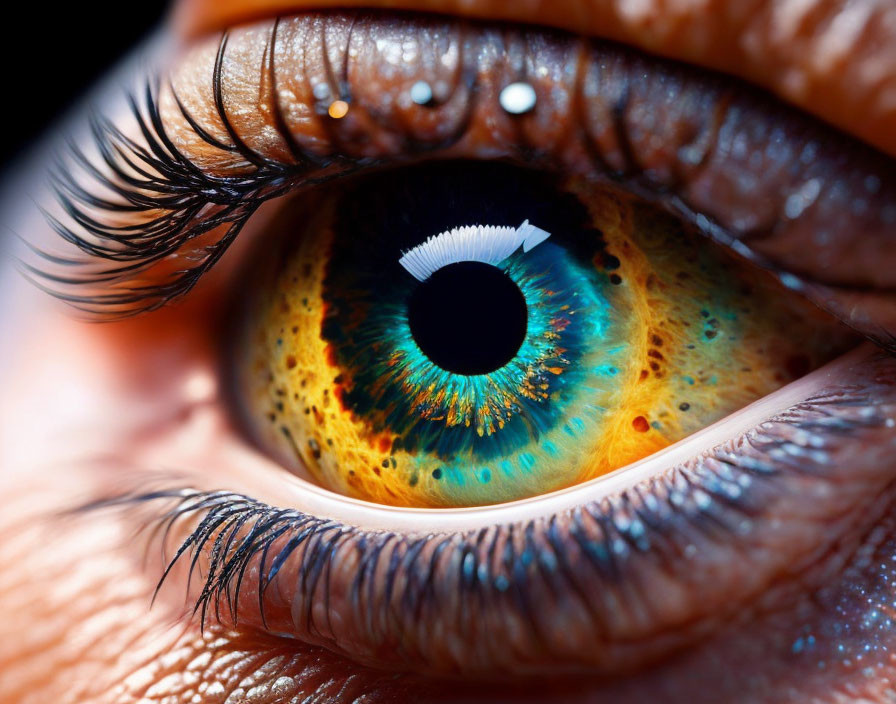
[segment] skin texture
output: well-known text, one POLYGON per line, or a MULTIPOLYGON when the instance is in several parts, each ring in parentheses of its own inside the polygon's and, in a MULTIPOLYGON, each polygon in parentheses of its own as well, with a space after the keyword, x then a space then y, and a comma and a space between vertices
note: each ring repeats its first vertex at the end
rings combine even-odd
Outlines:
MULTIPOLYGON (((573 32, 609 38, 663 56, 740 76, 829 121, 891 153, 896 152, 896 138, 891 127, 896 119, 896 80, 891 69, 896 61, 896 8, 886 0, 863 0, 847 3, 831 0, 750 0, 742 3, 725 0, 692 0, 670 3, 659 0, 538 0, 522 3, 508 3, 501 0, 348 0, 321 0, 312 7, 376 7, 444 13, 465 17, 505 20, 562 28, 573 32)), ((187 0, 175 6, 173 28, 190 37, 242 21, 292 11, 303 5, 290 0, 187 0)))
MULTIPOLYGON (((103 326, 81 324, 10 272, 3 272, 3 382, 0 389, 0 488, 5 498, 0 523, 0 702, 205 702, 378 701, 545 701, 590 701, 598 694, 610 701, 886 701, 893 697, 892 635, 887 622, 896 530, 891 521, 895 403, 893 364, 865 349, 848 361, 770 399, 743 419, 698 436, 674 459, 660 458, 639 468, 641 478, 740 434, 808 397, 831 389, 856 402, 843 404, 863 424, 825 449, 832 459, 825 472, 794 473, 798 488, 782 494, 795 505, 734 558, 713 540, 701 545, 702 585, 712 585, 741 565, 743 593, 722 589, 712 627, 646 662, 634 661, 621 676, 539 678, 535 683, 434 682, 413 672, 383 673, 326 649, 237 624, 211 625, 204 634, 184 613, 185 572, 178 568, 150 611, 150 599, 163 565, 156 542, 146 551, 147 534, 137 534, 138 511, 113 510, 46 518, 91 499, 175 473, 180 483, 212 490, 227 485, 278 505, 296 506, 312 514, 339 517, 360 526, 409 532, 423 520, 419 514, 377 512, 291 480, 238 436, 217 371, 218 299, 232 285, 245 250, 234 250, 184 304, 141 319, 103 326), (800 545, 808 546, 793 563, 782 559, 764 583, 745 586, 752 552, 778 554, 780 545, 800 545), (802 504, 794 499, 814 492, 816 500, 802 504)), ((885 88, 896 69, 884 48, 890 25, 879 17, 853 25, 830 20, 844 4, 803 3, 772 19, 768 11, 726 15, 721 29, 708 25, 720 16, 687 5, 639 4, 639 13, 624 15, 610 4, 579 4, 576 24, 648 49, 759 80, 775 91, 894 154, 893 97, 885 88), (828 50, 798 51, 806 40, 828 50)), ((267 12, 271 7, 238 3, 184 4, 175 12, 174 32, 185 36, 267 12)), ((465 13, 560 25, 558 4, 467 3, 465 13)), ((13 211, 11 204, 3 214, 12 230, 39 238, 47 231, 35 210, 13 211)), ((459 512, 427 519, 452 529, 493 523, 496 513, 459 512)), ((548 512, 547 503, 500 508, 532 516, 548 512)), ((352 635, 335 649, 353 655, 364 637, 352 635)), ((611 493, 613 484, 581 488, 595 497, 611 493)), ((280 596, 286 609, 294 601, 286 579, 280 596)), ((454 13, 452 4, 421 6, 454 13)), ((576 500, 561 494, 553 506, 576 500)), ((264 212, 251 225, 263 229, 264 212)))

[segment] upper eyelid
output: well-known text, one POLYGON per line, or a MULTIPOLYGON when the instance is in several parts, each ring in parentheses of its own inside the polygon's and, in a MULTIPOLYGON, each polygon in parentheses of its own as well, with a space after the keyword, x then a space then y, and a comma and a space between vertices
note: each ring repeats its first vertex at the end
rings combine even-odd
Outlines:
MULTIPOLYGON (((892 130, 893 112, 885 99, 896 71, 896 56, 892 5, 885 0, 862 0, 855 2, 776 3, 770 0, 739 7, 719 1, 718 6, 642 2, 635 10, 624 4, 587 0, 536 4, 534 11, 522 16, 514 3, 471 3, 448 0, 404 0, 325 0, 314 4, 315 8, 362 6, 436 12, 478 19, 529 23, 617 41, 670 58, 743 78, 896 156, 896 131, 892 130)), ((296 0, 261 0, 227 3, 183 0, 174 7, 172 26, 185 38, 194 38, 239 23, 309 9, 296 0)))
MULTIPOLYGON (((749 148, 752 144, 755 152, 757 142, 762 147, 763 134, 756 135, 757 125, 762 125, 766 122, 770 122, 769 139, 774 138, 778 139, 777 148, 797 148, 790 146, 795 138, 798 146, 803 144, 803 151, 799 154, 785 154, 784 156, 794 161, 810 147, 818 152, 805 164, 798 164, 796 170, 785 183, 775 183, 770 188, 770 180, 763 177, 768 170, 768 166, 766 162, 761 163, 758 169, 762 176, 756 175, 757 168, 751 167, 750 163, 741 161, 735 163, 735 173, 723 170, 721 174, 723 183, 732 184, 729 188, 744 188, 736 184, 744 182, 745 177, 751 174, 756 183, 765 186, 766 190, 763 202, 767 207, 770 202, 776 204, 771 210, 772 215, 779 214, 786 211, 785 202, 787 198, 802 198, 802 191, 806 186, 821 183, 827 183, 831 185, 831 179, 835 179, 834 183, 827 190, 831 193, 825 193, 818 199, 818 193, 813 193, 817 200, 823 200, 832 194, 842 203, 855 203, 862 201, 868 206, 864 214, 864 222, 860 213, 854 217, 848 214, 850 208, 830 206, 820 212, 816 202, 810 202, 794 217, 787 217, 786 230, 791 233, 801 228, 808 234, 813 232, 816 227, 837 230, 841 232, 834 232, 834 241, 840 245, 838 253, 832 257, 836 263, 841 263, 845 255, 847 261, 856 254, 848 251, 844 254, 845 249, 856 246, 856 237, 840 237, 839 241, 837 235, 845 235, 842 231, 851 229, 862 232, 858 245, 864 248, 864 252, 871 252, 872 258, 868 261, 877 266, 881 258, 880 253, 887 250, 880 246, 881 238, 886 236, 886 226, 881 224, 880 217, 886 217, 890 210, 896 211, 895 207, 885 205, 888 200, 888 193, 895 187, 892 177, 892 165, 882 156, 875 153, 861 145, 849 143, 845 138, 835 133, 828 133, 825 128, 814 125, 810 121, 804 123, 803 118, 788 111, 781 112, 781 108, 767 103, 765 99, 736 91, 732 92, 727 85, 723 85, 716 79, 703 77, 696 70, 685 68, 675 68, 661 62, 644 57, 640 57, 625 50, 599 44, 593 45, 582 43, 576 44, 577 39, 572 41, 570 52, 583 50, 575 47, 585 47, 585 51, 594 51, 596 59, 600 59, 605 64, 600 70, 593 67, 588 69, 584 79, 580 80, 579 84, 567 89, 576 95, 580 94, 584 89, 581 83, 590 79, 600 80, 598 91, 594 99, 584 108, 588 111, 587 119, 581 120, 574 127, 586 133, 585 143, 591 142, 590 148, 596 152, 596 156, 606 169, 617 170, 616 176, 624 175, 627 169, 633 169, 635 177, 641 176, 645 168, 652 168, 662 178, 670 178, 675 179, 677 174, 682 173, 694 172, 699 186, 700 171, 708 171, 702 164, 697 163, 697 168, 681 158, 684 148, 693 150, 696 146, 698 159, 711 159, 717 157, 723 150, 721 145, 714 142, 720 135, 725 136, 726 129, 730 132, 725 143, 730 152, 734 148, 734 152, 723 154, 728 161, 732 161, 732 154, 736 157, 737 139, 746 139, 749 148), (654 100, 654 106, 659 99, 658 113, 671 115, 669 122, 676 126, 676 118, 685 126, 684 130, 685 136, 681 136, 682 129, 677 133, 667 125, 657 126, 655 122, 651 123, 651 116, 642 110, 636 110, 638 100, 650 105, 649 100, 654 100), (643 145, 647 145, 648 156, 654 161, 647 163, 632 164, 630 155, 621 150, 623 136, 627 136, 630 142, 641 147, 638 157, 643 163, 643 145), (611 124, 617 120, 621 120, 621 125, 616 123, 611 130, 606 130, 601 134, 594 135, 593 130, 598 129, 590 123, 601 124, 601 118, 604 123, 611 124), (704 113, 713 105, 718 112, 720 122, 712 125, 712 120, 706 121, 704 113), (673 155, 672 159, 665 157, 665 163, 662 151, 658 152, 655 147, 651 147, 651 138, 655 141, 658 136, 666 152, 673 155), (630 101, 623 105, 621 112, 616 112, 616 107, 621 105, 620 101, 631 95, 635 95, 635 103, 634 108, 630 101), (869 183, 873 183, 875 187, 874 192, 866 192, 869 183), (610 70, 610 78, 605 80, 602 75, 610 70), (831 140, 835 143, 829 146, 824 140, 831 140), (792 189, 790 193, 781 194, 788 189, 792 189), (641 79, 641 74, 646 72, 645 77, 641 79), (668 148, 671 140, 673 149, 668 148), (875 207, 873 203, 883 204, 875 207), (847 155, 844 163, 843 154, 847 155), (667 93, 671 90, 671 98, 667 93), (616 131, 615 137, 612 130, 616 131), (590 129, 592 134, 587 134, 590 129), (874 237, 875 232, 879 233, 874 237)), ((262 168, 254 175, 260 177, 254 181, 251 174, 247 177, 243 176, 247 167, 251 168, 251 164, 246 158, 245 151, 248 145, 242 148, 244 153, 240 153, 240 149, 233 148, 226 150, 221 150, 196 135, 195 130, 188 124, 185 132, 182 119, 181 130, 173 137, 179 137, 177 150, 184 151, 184 143, 189 147, 190 143, 189 132, 193 133, 192 142, 195 146, 197 142, 206 147, 206 151, 212 153, 212 159, 210 163, 208 152, 204 157, 204 163, 208 165, 199 170, 200 176, 208 181, 206 184, 198 183, 192 187, 197 189, 201 186, 206 192, 213 193, 217 189, 222 195, 233 190, 233 182, 229 180, 234 174, 233 167, 237 167, 240 181, 243 185, 240 197, 244 200, 240 205, 239 213, 250 214, 252 206, 273 195, 281 193, 287 190, 286 186, 291 186, 314 180, 316 177, 314 167, 320 164, 320 158, 316 156, 313 140, 310 147, 306 140, 306 136, 301 129, 295 130, 295 134, 289 137, 303 141, 308 160, 304 164, 296 165, 290 163, 291 156, 280 156, 279 161, 266 156, 258 155, 262 168), (260 176, 266 166, 268 172, 264 177, 260 176), (261 190, 262 186, 269 189, 262 194, 261 190), (260 189, 253 189, 257 185, 260 189)), ((705 208, 690 206, 673 188, 672 191, 675 196, 672 205, 689 216, 706 230, 717 236, 726 237, 729 233, 724 226, 718 227, 719 222, 714 223, 705 217, 706 212, 705 208)), ((716 170, 708 175, 704 173, 704 185, 701 190, 695 191, 698 201, 702 197, 703 203, 697 202, 698 207, 708 203, 710 207, 719 203, 712 188, 717 188, 719 169, 718 164, 716 170)), ((389 115, 388 109, 376 104, 376 97, 364 92, 365 86, 353 86, 349 83, 348 88, 357 94, 352 97, 358 98, 356 105, 365 110, 365 104, 383 114, 389 115)), ((213 141, 220 139, 229 141, 233 131, 225 129, 219 117, 217 124, 208 122, 208 115, 199 118, 208 130, 218 129, 213 141)), ((741 211, 751 217, 755 209, 756 197, 749 188, 746 193, 741 193, 741 211)), ((324 163, 328 163, 331 173, 347 167, 351 167, 351 162, 345 156, 336 153, 334 166, 333 157, 324 158, 324 163)), ((302 45, 303 51, 312 53, 323 49, 319 45, 320 37, 312 32, 310 39, 306 36, 302 35, 306 42, 302 45)), ((190 172, 186 174, 187 191, 191 187, 188 182, 198 173, 195 165, 188 163, 197 157, 185 159, 184 171, 190 172)), ((479 46, 474 42, 494 42, 495 38, 487 33, 479 34, 483 30, 471 30, 473 37, 474 46, 479 46)), ((445 122, 463 120, 463 114, 446 113, 440 107, 437 112, 440 117, 445 117, 445 122)), ((525 41, 524 36, 534 36, 535 32, 524 35, 517 35, 510 32, 503 34, 501 41, 525 41)), ((307 85, 303 88, 294 82, 287 87, 298 93, 298 104, 302 103, 302 91, 310 95, 310 89, 307 85)), ((228 75, 225 71, 222 87, 223 91, 222 99, 225 105, 233 101, 228 96, 228 75)), ((802 262, 807 255, 815 252, 815 247, 804 247, 797 251, 797 261, 802 262)), ((91 304, 90 298, 80 298, 80 291, 69 292, 70 296, 75 303, 91 304)), ((544 109, 545 115, 549 118, 560 119, 565 117, 551 112, 550 106, 540 103, 539 110, 544 109)), ((68 200, 69 209, 78 212, 78 208, 84 204, 78 202, 79 196, 76 194, 68 200)), ((246 52, 246 40, 231 39, 231 46, 236 45, 238 51, 246 52)), ((376 24, 380 19, 360 20, 359 26, 365 27, 364 32, 371 32, 370 23, 376 24)), ((270 32, 267 42, 274 36, 272 30, 277 24, 262 25, 261 36, 267 36, 264 32, 270 32)), ((776 244, 781 237, 774 237, 764 242, 760 239, 757 245, 761 248, 776 244)), ((338 134, 338 127, 320 123, 327 120, 318 116, 316 124, 318 129, 325 128, 331 130, 336 129, 338 134)), ((875 280, 869 274, 871 267, 858 268, 866 282, 875 280)), ((164 143, 170 135, 161 134, 158 138, 159 148, 172 152, 164 143)), ((263 83, 265 74, 268 69, 266 65, 261 67, 261 73, 249 78, 254 80, 261 78, 263 83)), ((156 109, 154 98, 147 101, 151 107, 149 117, 157 117, 161 122, 161 116, 156 115, 151 111, 156 109)), ((288 72, 283 75, 277 74, 285 85, 289 81, 292 74, 288 72)), ((192 94, 188 96, 180 95, 182 99, 196 103, 197 96, 192 94)), ((537 125, 550 124, 542 118, 540 122, 533 122, 529 129, 538 129, 537 125)), ((189 232, 183 231, 181 245, 189 241, 191 237, 189 232)), ((287 20, 288 30, 297 31, 295 26, 296 20, 287 20)), ((139 261, 139 250, 134 250, 133 255, 130 259, 131 263, 139 261)), ((173 102, 169 102, 169 108, 174 110, 176 115, 180 113, 179 107, 173 102)), ((120 289, 112 299, 112 303, 123 300, 120 289)), ((234 216, 235 227, 238 228, 244 220, 234 216)), ((487 99, 480 95, 478 105, 480 110, 482 105, 487 99)), ((724 203, 722 207, 716 209, 724 211, 732 201, 730 197, 728 203, 724 203)), ((782 161, 780 155, 771 154, 772 163, 775 159, 782 161)), ((103 230, 104 223, 99 220, 100 234, 106 234, 103 230)), ((121 137, 115 137, 113 132, 112 143, 116 141, 123 143, 121 137)), ((220 56, 222 43, 215 46, 216 51, 220 56)), ((88 253, 93 249, 93 241, 87 245, 88 253)), ((309 21, 313 27, 318 20, 313 17, 309 21)), ((543 57, 540 59, 533 57, 530 61, 549 60, 543 57)), ((891 219, 896 218, 896 212, 889 214, 891 219)), ((322 140, 319 135, 315 138, 320 145, 322 140)), ((877 274, 886 277, 890 275, 885 272, 877 274)), ((778 221, 773 218, 772 223, 777 227, 778 221)), ((75 231, 74 241, 80 242, 75 231)), ((660 187, 669 190, 668 183, 660 187)), ((714 216, 725 215, 726 213, 713 213, 714 216)), ((246 81, 246 76, 241 74, 240 79, 246 81)), ((464 134, 458 134, 457 138, 463 139, 464 134)), ((310 106, 306 103, 304 109, 309 110, 310 106)), ((360 34, 361 29, 355 32, 356 37, 360 34)), ((290 106, 280 106, 286 111, 290 106)), ((500 68, 496 69, 507 71, 507 67, 500 68)), ((108 134, 99 136, 108 139, 108 134)), ((168 252, 173 252, 177 248, 171 248, 168 252)), ((197 204, 201 203, 201 195, 198 199, 197 204)), ((164 301, 156 300, 153 305, 164 301)), ((182 183, 180 187, 182 191, 185 187, 182 183)), ((177 74, 177 67, 175 67, 175 78, 177 74)), ((306 75, 305 81, 311 81, 306 75)), ((111 130, 118 129, 112 125, 111 130)), ((170 129, 167 125, 163 131, 170 129)), ((780 169, 776 163, 771 164, 780 169)), ((839 284, 846 283, 840 279, 839 284)), ((233 61, 231 56, 226 60, 233 61)), ((214 111, 210 116, 214 119, 214 111)), ((788 166, 793 170, 792 163, 788 166)), ((408 119, 406 114, 402 119, 408 119)), ((174 289, 174 293, 181 292, 174 289)), ((191 86, 188 80, 187 87, 191 86)), ((470 106, 474 105, 471 99, 470 106)), ((198 197, 194 192, 193 197, 198 197)), ((337 15, 328 17, 340 17, 337 15)), ((415 136, 420 137, 419 132, 415 136)), ((275 106, 279 106, 279 101, 275 106)), ((323 134, 327 134, 326 129, 323 134)))

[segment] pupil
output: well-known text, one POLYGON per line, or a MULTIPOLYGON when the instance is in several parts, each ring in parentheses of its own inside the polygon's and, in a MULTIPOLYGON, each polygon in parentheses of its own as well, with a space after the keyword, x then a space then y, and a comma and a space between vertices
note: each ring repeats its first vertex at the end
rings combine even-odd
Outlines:
POLYGON ((485 374, 497 370, 512 360, 521 346, 527 331, 527 306, 522 292, 504 271, 487 263, 468 261, 448 265, 438 270, 414 290, 408 305, 408 320, 413 337, 420 349, 436 365, 449 372, 465 375, 485 374))

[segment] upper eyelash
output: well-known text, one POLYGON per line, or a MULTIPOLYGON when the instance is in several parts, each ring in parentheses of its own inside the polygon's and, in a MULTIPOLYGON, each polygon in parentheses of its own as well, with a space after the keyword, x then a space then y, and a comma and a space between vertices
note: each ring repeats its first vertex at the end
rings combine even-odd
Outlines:
MULTIPOLYGON (((51 179, 60 205, 78 229, 68 226, 47 212, 47 219, 57 234, 84 254, 109 264, 64 277, 32 266, 29 272, 54 284, 105 283, 125 282, 135 273, 180 250, 186 243, 217 227, 228 225, 225 234, 197 260, 163 284, 126 286, 122 290, 80 295, 67 289, 52 291, 56 296, 88 312, 124 310, 128 315, 152 310, 189 291, 214 264, 261 203, 291 188, 289 167, 260 166, 246 176, 215 176, 203 172, 182 155, 165 134, 153 89, 147 84, 143 107, 132 97, 129 102, 147 146, 138 145, 107 120, 95 116, 90 123, 93 138, 109 174, 103 173, 74 145, 69 146, 75 159, 100 187, 110 189, 124 201, 120 203, 94 195, 77 182, 71 170, 59 166, 51 179), (89 211, 147 213, 161 212, 147 223, 119 226, 107 225, 89 211)), ((53 261, 72 266, 84 266, 82 258, 57 259, 53 261)))
MULTIPOLYGON (((67 145, 72 157, 98 187, 115 193, 120 202, 92 194, 78 182, 71 168, 60 162, 50 176, 57 200, 74 225, 67 225, 47 211, 43 211, 51 227, 62 239, 93 259, 110 264, 89 267, 69 276, 23 262, 26 273, 38 286, 87 313, 100 313, 112 319, 154 310, 189 292, 231 244, 249 218, 262 203, 289 191, 309 168, 325 170, 335 163, 341 163, 340 174, 351 169, 337 157, 323 158, 301 149, 286 127, 278 100, 272 100, 272 110, 278 129, 296 163, 280 163, 262 156, 245 144, 231 124, 224 105, 222 67, 229 34, 224 31, 219 44, 212 87, 215 110, 233 143, 228 145, 213 137, 190 115, 171 85, 171 92, 181 113, 195 134, 213 148, 240 154, 253 169, 244 175, 217 176, 203 171, 185 157, 168 137, 158 108, 159 80, 147 80, 141 103, 133 94, 128 96, 129 107, 145 145, 123 134, 110 120, 95 114, 90 118, 90 131, 106 173, 73 143, 67 145), (132 275, 179 251, 186 243, 224 224, 227 231, 190 264, 163 283, 155 285, 127 285, 132 275), (90 214, 91 209, 109 213, 149 214, 160 210, 159 216, 137 225, 113 226, 90 214), (76 284, 105 284, 119 290, 80 294, 69 289, 76 284)), ((56 265, 84 268, 84 260, 57 256, 28 245, 33 252, 56 265)), ((279 18, 272 29, 269 74, 274 77, 272 61, 279 18)), ((329 175, 306 181, 317 184, 333 177, 329 175)))
MULTIPOLYGON (((371 158, 355 158, 338 154, 322 157, 302 148, 288 128, 274 90, 270 107, 276 131, 291 156, 292 162, 278 162, 256 152, 240 138, 225 112, 223 62, 229 36, 225 31, 220 38, 212 82, 213 108, 232 143, 228 145, 210 134, 180 105, 181 112, 193 133, 210 147, 240 156, 231 175, 217 176, 203 171, 178 150, 167 136, 159 110, 160 80, 148 80, 141 100, 130 97, 130 108, 145 145, 127 136, 107 119, 94 116, 90 129, 101 159, 96 164, 73 145, 70 150, 75 163, 99 188, 115 195, 115 199, 102 198, 80 184, 70 165, 60 163, 51 179, 63 216, 46 215, 53 230, 80 254, 61 256, 25 243, 43 262, 20 261, 22 270, 38 287, 92 316, 110 320, 153 310, 189 292, 206 272, 214 266, 261 204, 303 185, 313 185, 383 161, 371 158), (178 257, 185 265, 158 282, 141 280, 141 273, 168 257, 178 257), (104 223, 104 216, 126 213, 148 216, 159 212, 147 222, 120 226, 104 223), (225 233, 197 251, 184 253, 190 242, 221 226, 225 233)), ((641 197, 657 201, 710 237, 776 274, 783 271, 754 252, 720 222, 699 212, 675 186, 684 177, 677 171, 672 183, 653 183, 637 161, 625 118, 636 75, 623 73, 612 99, 612 132, 623 153, 624 166, 613 168, 586 128, 582 95, 576 95, 574 111, 582 141, 598 173, 641 197)), ((404 140, 409 156, 449 146, 465 134, 479 94, 476 74, 459 62, 459 70, 469 98, 456 132, 436 144, 404 140)), ((692 144, 702 144, 701 164, 706 162, 721 120, 734 96, 728 89, 720 95, 712 125, 700 128, 692 144)), ((878 345, 896 353, 893 332, 868 324, 846 321, 878 345)), ((274 59, 280 19, 275 20, 266 44, 267 61, 260 70, 272 85, 277 80, 274 59)), ((348 75, 336 76, 330 70, 327 80, 332 93, 350 101, 348 75)), ((591 40, 579 39, 579 64, 591 40)), ((740 234, 761 240, 764 229, 740 234)), ((327 33, 321 30, 319 40, 326 56, 327 33)), ((521 142, 519 155, 525 159, 529 148, 521 142)), ((718 82, 711 78, 704 83, 710 92, 718 82)), ((350 13, 351 26, 363 13, 350 13)), ((579 82, 584 74, 580 64, 576 75, 579 82)), ((342 72, 347 70, 348 43, 342 72)), ((321 127, 333 132, 325 118, 321 127)), ((858 153, 867 155, 868 149, 860 146, 858 153)), ((329 135, 338 147, 336 133, 329 135)), ((638 62, 622 53, 625 61, 638 62)), ((813 282, 803 275, 802 284, 813 282)))

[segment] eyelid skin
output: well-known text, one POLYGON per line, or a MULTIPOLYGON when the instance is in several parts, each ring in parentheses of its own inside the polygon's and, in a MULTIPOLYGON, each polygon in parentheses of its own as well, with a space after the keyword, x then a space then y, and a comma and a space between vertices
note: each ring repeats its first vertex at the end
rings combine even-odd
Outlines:
POLYGON ((620 41, 652 53, 739 76, 896 156, 896 8, 887 0, 835 0, 731 2, 727 0, 708 0, 696 3, 634 2, 615 0, 548 0, 532 3, 487 0, 473 3, 462 0, 322 0, 312 3, 290 0, 186 0, 176 6, 172 26, 184 36, 193 37, 250 20, 308 9, 357 6, 427 11, 468 17, 538 24, 620 41))
MULTIPOLYGON (((560 34, 373 13, 298 16, 251 25, 199 42, 174 67, 140 114, 157 149, 171 154, 167 139, 178 145, 171 170, 175 177, 131 195, 140 203, 149 194, 167 198, 169 186, 187 194, 162 213, 171 219, 162 232, 120 241, 110 225, 121 221, 115 206, 105 210, 63 177, 61 191, 68 212, 90 216, 62 234, 83 247, 86 263, 107 274, 120 260, 133 267, 145 249, 154 256, 197 254, 194 239, 217 223, 223 201, 233 226, 228 235, 210 233, 201 243, 216 237, 202 261, 210 267, 263 200, 366 165, 386 165, 424 157, 503 158, 609 181, 665 206, 705 232, 773 270, 804 277, 786 279, 860 331, 887 345, 896 326, 892 248, 896 218, 896 180, 891 161, 880 153, 737 83, 688 67, 649 58, 617 46, 560 34), (498 92, 524 72, 542 97, 530 113, 512 117, 499 109, 498 92), (434 106, 425 107, 400 99, 415 81, 424 79, 444 90, 434 106), (320 83, 351 101, 343 118, 332 119, 312 91, 320 83), (403 43, 412 48, 414 58, 398 63, 381 49, 403 43)), ((140 266, 127 269, 96 297, 134 294, 131 303, 149 308, 183 293, 196 277, 176 281, 140 266), (130 287, 132 280, 157 287, 151 291, 130 287)), ((97 129, 101 148, 121 148, 128 159, 142 159, 114 129, 97 129)), ((127 226, 140 232, 141 219, 155 227, 160 210, 150 207, 134 214, 127 226)), ((90 291, 69 289, 70 301, 90 304, 90 291)))

